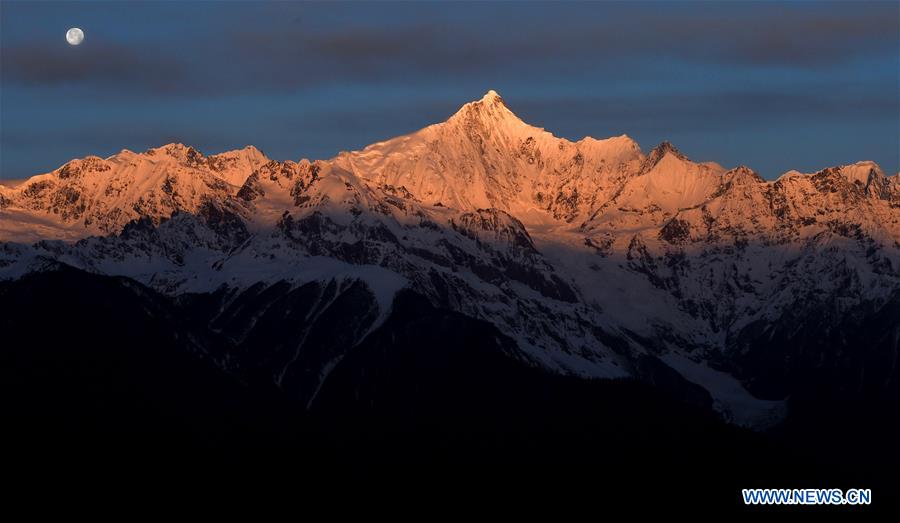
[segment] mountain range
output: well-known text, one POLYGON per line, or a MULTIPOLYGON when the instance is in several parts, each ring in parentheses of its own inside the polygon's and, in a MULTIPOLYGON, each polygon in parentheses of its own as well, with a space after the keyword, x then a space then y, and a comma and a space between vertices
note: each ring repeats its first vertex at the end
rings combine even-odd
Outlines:
MULTIPOLYGON (((478 333, 459 342, 489 344, 491 354, 540 373, 582 380, 635 380, 736 425, 762 429, 779 425, 802 398, 897 398, 900 319, 900 180, 869 160, 766 180, 748 167, 693 161, 667 141, 646 152, 628 136, 570 141, 519 120, 497 93, 491 90, 441 123, 326 160, 275 161, 253 147, 207 156, 187 145, 170 144, 140 153, 124 150, 107 158, 74 159, 52 172, 0 185, 0 302, 41 278, 60 273, 113 278, 118 292, 182 335, 187 351, 243 382, 271 388, 311 410, 335 400, 338 382, 353 390, 384 391, 347 365, 375 365, 360 348, 384 345, 385 331, 408 337, 404 343, 426 353, 436 341, 415 326, 416 310, 446 311, 461 331, 478 333)), ((468 349, 465 366, 486 366, 488 355, 468 349)))

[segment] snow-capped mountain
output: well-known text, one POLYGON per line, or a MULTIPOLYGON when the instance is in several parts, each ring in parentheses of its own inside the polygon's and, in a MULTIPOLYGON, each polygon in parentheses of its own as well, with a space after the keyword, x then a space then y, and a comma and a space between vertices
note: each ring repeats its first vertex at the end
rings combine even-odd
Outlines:
POLYGON ((169 144, 140 154, 125 150, 105 159, 94 156, 72 160, 52 172, 30 178, 11 187, 0 185, 0 202, 4 215, 0 228, 4 240, 77 239, 88 235, 118 232, 131 220, 150 217, 156 223, 177 211, 196 212, 208 201, 226 199, 244 182, 248 174, 267 162, 267 158, 253 146, 206 157, 195 149, 181 144, 169 144))
POLYGON ((482 99, 466 104, 445 122, 324 161, 271 161, 253 147, 206 157, 190 147, 173 144, 141 153, 125 151, 111 157, 74 160, 54 171, 0 189, 0 278, 11 279, 64 264, 95 273, 126 276, 167 295, 188 301, 205 294, 210 328, 226 332, 236 348, 210 356, 237 375, 262 375, 310 405, 334 366, 389 318, 394 298, 401 289, 412 290, 433 305, 491 323, 512 345, 509 356, 550 371, 590 378, 638 378, 690 398, 703 397, 730 421, 761 427, 782 417, 785 399, 824 370, 835 373, 833 386, 842 391, 878 390, 897 394, 896 367, 900 322, 881 322, 874 330, 866 320, 896 309, 900 301, 900 181, 868 161, 807 174, 792 172, 768 182, 744 165, 730 170, 712 162, 696 163, 666 141, 646 154, 627 136, 572 142, 520 121, 494 90, 482 99), (346 328, 329 343, 315 327, 337 309, 345 316, 346 328), (277 342, 263 344, 277 324, 281 330, 277 342), (830 340, 811 342, 813 332, 830 340))

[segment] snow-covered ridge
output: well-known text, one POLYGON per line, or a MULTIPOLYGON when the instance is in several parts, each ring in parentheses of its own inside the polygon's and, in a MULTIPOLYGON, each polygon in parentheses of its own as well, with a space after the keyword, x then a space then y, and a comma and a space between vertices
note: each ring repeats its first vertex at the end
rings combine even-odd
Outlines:
MULTIPOLYGON (((352 178, 368 186, 396 188, 417 202, 467 211, 489 208, 505 210, 532 227, 563 223, 576 224, 589 232, 656 227, 681 210, 700 206, 734 184, 725 168, 711 162, 694 163, 669 142, 662 142, 645 156, 636 142, 626 135, 600 140, 588 137, 574 143, 519 120, 496 91, 490 90, 480 99, 466 104, 444 122, 325 161, 277 162, 283 165, 316 165, 318 170, 352 178)), ((54 171, 6 186, 0 184, 0 240, 74 239, 119 231, 130 220, 147 216, 156 221, 178 211, 195 212, 206 200, 225 201, 270 160, 254 147, 207 156, 184 144, 170 144, 139 153, 126 150, 104 159, 93 156, 72 160, 54 171)), ((862 162, 806 175, 790 171, 774 182, 754 181, 765 186, 791 187, 813 182, 819 191, 826 189, 828 173, 835 173, 850 183, 844 189, 860 188, 863 194, 895 203, 900 197, 896 175, 888 179, 874 162, 862 162)))
POLYGON ((205 201, 228 199, 249 174, 269 160, 253 146, 206 157, 194 148, 180 144, 169 144, 140 153, 124 150, 105 159, 94 156, 72 160, 52 172, 33 177, 12 187, 0 187, 0 240, 77 239, 91 235, 119 232, 129 221, 147 217, 157 221, 179 211, 196 212, 205 201))

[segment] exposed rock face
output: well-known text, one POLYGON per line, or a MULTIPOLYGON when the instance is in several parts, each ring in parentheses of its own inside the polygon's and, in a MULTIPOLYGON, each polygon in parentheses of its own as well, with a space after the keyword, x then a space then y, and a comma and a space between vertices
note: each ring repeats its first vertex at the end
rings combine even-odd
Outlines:
POLYGON ((342 296, 365 307, 346 306, 347 339, 310 345, 302 328, 277 339, 249 343, 240 358, 262 374, 284 368, 284 358, 296 355, 296 397, 310 398, 335 357, 390 318, 393 295, 410 287, 435 306, 488 322, 516 345, 512 357, 553 372, 588 377, 637 377, 653 383, 677 385, 688 397, 686 382, 707 390, 717 411, 737 423, 763 425, 779 417, 784 398, 844 367, 865 376, 837 376, 841 391, 898 394, 894 367, 872 368, 898 355, 897 335, 886 322, 900 291, 900 182, 869 161, 808 174, 790 172, 770 182, 743 166, 728 170, 714 163, 695 163, 666 141, 645 155, 628 136, 571 142, 520 121, 494 91, 479 100, 465 105, 447 121, 325 161, 270 161, 254 148, 206 157, 192 148, 174 144, 138 154, 127 151, 106 159, 87 157, 13 187, 0 189, 0 278, 15 278, 58 261, 97 273, 128 276, 170 296, 215 294, 223 311, 221 328, 250 334, 253 321, 289 321, 318 315, 342 296), (876 353, 861 352, 855 342, 835 343, 820 351, 819 331, 848 340, 867 340, 865 330, 879 331, 876 353))

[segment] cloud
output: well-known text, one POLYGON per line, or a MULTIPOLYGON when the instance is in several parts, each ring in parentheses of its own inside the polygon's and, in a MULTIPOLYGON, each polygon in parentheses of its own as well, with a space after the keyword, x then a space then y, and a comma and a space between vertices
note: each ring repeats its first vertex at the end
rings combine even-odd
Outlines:
POLYGON ((768 9, 729 4, 704 3, 698 7, 657 9, 644 3, 619 7, 602 4, 578 4, 580 10, 556 12, 541 4, 527 4, 513 13, 504 6, 480 5, 476 16, 442 20, 438 12, 398 24, 378 23, 315 27, 300 31, 293 27, 244 28, 238 31, 236 53, 247 63, 267 63, 280 73, 268 77, 275 86, 304 86, 343 81, 387 81, 509 77, 550 79, 568 74, 586 76, 601 71, 625 77, 645 77, 661 70, 660 61, 711 68, 717 75, 753 68, 778 67, 799 70, 827 70, 859 59, 897 57, 900 33, 893 6, 884 4, 839 5, 840 9, 825 7, 771 5, 768 9))
POLYGON ((266 24, 241 23, 233 17, 219 21, 212 10, 204 32, 215 26, 231 36, 224 39, 181 33, 149 47, 147 42, 82 46, 78 48, 30 42, 2 46, 4 83, 52 86, 64 84, 86 85, 109 92, 193 96, 287 92, 340 83, 428 82, 502 78, 552 80, 571 75, 589 76, 600 71, 630 79, 666 73, 664 62, 709 67, 717 76, 747 68, 774 67, 819 70, 874 56, 897 56, 900 39, 894 4, 816 5, 773 4, 763 7, 709 2, 701 4, 564 4, 549 10, 547 4, 522 4, 515 10, 504 4, 421 5, 386 4, 326 23, 315 23, 326 14, 337 14, 339 7, 319 6, 309 14, 305 8, 275 16, 266 24), (414 8, 415 16, 399 16, 414 8))
POLYGON ((827 5, 820 10, 774 6, 770 9, 736 13, 718 12, 718 16, 703 16, 680 19, 676 25, 658 17, 651 21, 651 34, 670 37, 676 53, 687 59, 708 60, 720 65, 787 66, 806 68, 828 67, 874 54, 896 54, 900 40, 900 27, 896 19, 896 8, 885 3, 869 4, 862 2, 852 10, 829 10, 827 5))
POLYGON ((94 83, 118 87, 136 88, 141 91, 170 91, 187 78, 188 71, 181 63, 171 57, 163 58, 150 53, 123 46, 97 45, 74 48, 66 46, 43 44, 28 44, 13 46, 4 46, 0 52, 5 80, 13 83, 32 86, 55 86, 67 84, 94 83))

